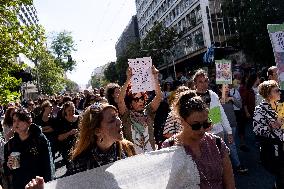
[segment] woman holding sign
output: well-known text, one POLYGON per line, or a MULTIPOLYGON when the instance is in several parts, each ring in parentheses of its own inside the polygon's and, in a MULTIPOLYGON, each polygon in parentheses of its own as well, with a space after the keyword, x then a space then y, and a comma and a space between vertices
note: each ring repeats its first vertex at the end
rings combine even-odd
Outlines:
POLYGON ((152 65, 152 73, 154 77, 155 91, 156 95, 152 101, 146 105, 147 97, 146 91, 143 92, 133 93, 131 89, 129 89, 131 77, 133 77, 131 68, 128 68, 127 73, 127 79, 120 92, 118 104, 119 110, 122 120, 124 127, 124 135, 126 139, 134 143, 135 149, 138 154, 155 150, 154 129, 153 125, 154 125, 155 112, 156 112, 162 99, 162 94, 158 78, 158 70, 152 65))
POLYGON ((282 127, 283 123, 278 117, 276 110, 276 105, 280 98, 280 90, 277 83, 273 80, 268 80, 259 85, 259 93, 264 99, 255 109, 253 119, 253 130, 256 135, 258 140, 260 144, 261 149, 260 154, 261 161, 265 168, 269 171, 277 176, 277 188, 284 188, 284 141, 284 131, 282 127))

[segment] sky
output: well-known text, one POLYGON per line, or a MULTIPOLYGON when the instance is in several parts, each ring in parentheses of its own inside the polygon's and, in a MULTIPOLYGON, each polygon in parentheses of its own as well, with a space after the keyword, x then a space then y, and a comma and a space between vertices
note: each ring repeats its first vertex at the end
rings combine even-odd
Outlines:
POLYGON ((77 62, 77 66, 73 72, 67 74, 68 78, 76 82, 81 86, 87 84, 91 77, 92 71, 96 68, 116 59, 115 50, 115 45, 123 31, 128 24, 132 16, 136 14, 135 5, 135 0, 80 0, 82 1, 74 0, 34 0, 34 5, 37 10, 40 24, 43 25, 47 33, 47 37, 51 37, 54 32, 59 32, 65 30, 72 32, 73 39, 75 40, 77 51, 71 55, 77 62))

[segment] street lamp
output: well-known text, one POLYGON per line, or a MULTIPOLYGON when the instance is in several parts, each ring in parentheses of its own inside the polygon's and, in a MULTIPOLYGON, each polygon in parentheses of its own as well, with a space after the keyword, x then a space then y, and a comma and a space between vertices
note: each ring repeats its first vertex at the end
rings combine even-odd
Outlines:
POLYGON ((175 63, 175 59, 174 55, 172 51, 168 49, 151 49, 147 50, 141 49, 140 51, 146 52, 153 51, 159 51, 163 53, 164 55, 166 51, 167 52, 170 54, 170 55, 172 59, 172 64, 174 71, 174 78, 176 81, 177 77, 175 63))

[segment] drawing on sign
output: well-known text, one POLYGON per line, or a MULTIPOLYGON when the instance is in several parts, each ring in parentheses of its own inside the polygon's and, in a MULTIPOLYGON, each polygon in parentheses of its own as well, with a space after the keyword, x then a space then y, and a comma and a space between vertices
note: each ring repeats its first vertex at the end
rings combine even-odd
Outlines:
POLYGON ((154 90, 153 77, 154 79, 152 72, 152 59, 149 57, 143 57, 145 58, 130 59, 128 60, 129 66, 130 67, 132 68, 132 75, 133 73, 131 80, 132 87, 132 92, 135 93, 141 92, 150 91, 154 90))
POLYGON ((284 32, 280 32, 276 34, 277 42, 280 48, 284 51, 284 32))
POLYGON ((284 32, 280 31, 279 32, 271 33, 271 39, 273 43, 274 47, 274 51, 277 52, 284 52, 284 32))
POLYGON ((228 60, 217 60, 215 61, 216 67, 216 83, 219 84, 231 84, 232 82, 232 77, 231 66, 231 62, 228 60))

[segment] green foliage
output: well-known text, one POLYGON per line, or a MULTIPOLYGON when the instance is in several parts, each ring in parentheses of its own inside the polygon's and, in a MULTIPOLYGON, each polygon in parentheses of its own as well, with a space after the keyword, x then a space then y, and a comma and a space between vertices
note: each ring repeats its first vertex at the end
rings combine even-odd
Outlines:
POLYGON ((19 10, 21 5, 31 5, 33 0, 2 0, 0 6, 0 71, 0 103, 5 104, 10 101, 19 98, 20 94, 19 95, 18 89, 22 81, 17 79, 11 74, 22 70, 23 66, 16 63, 16 58, 21 54, 25 54, 28 58, 35 59, 35 56, 42 45, 42 40, 45 38, 42 34, 42 28, 36 25, 26 26, 21 25, 17 17, 19 10))
POLYGON ((152 57, 153 63, 154 65, 158 67, 164 64, 164 61, 163 56, 168 55, 166 56, 170 56, 166 53, 174 46, 175 42, 179 37, 178 33, 177 32, 174 28, 168 28, 164 27, 162 23, 156 23, 141 42, 143 51, 148 53, 147 54, 147 55, 152 57))
POLYGON ((107 86, 105 85, 109 82, 102 76, 92 75, 91 78, 90 83, 93 89, 95 88, 99 88, 105 86, 107 86))
POLYGON ((274 60, 272 47, 270 41, 267 29, 267 24, 284 23, 284 4, 282 0, 223 0, 224 4, 223 9, 224 16, 228 16, 236 18, 237 27, 239 44, 249 59, 255 62, 260 63, 263 65, 270 65, 274 64, 274 60))
POLYGON ((65 90, 68 92, 73 93, 79 92, 79 85, 75 82, 69 79, 66 79, 65 82, 66 86, 65 90))
POLYGON ((150 56, 152 57, 153 63, 156 67, 158 67, 164 64, 163 56, 170 56, 166 53, 173 47, 175 42, 179 37, 175 29, 171 28, 165 28, 161 23, 157 23, 148 33, 144 39, 140 42, 133 43, 128 45, 126 52, 122 56, 118 57, 116 63, 110 63, 104 72, 105 79, 110 82, 118 82, 121 86, 125 82, 126 78, 126 70, 128 67, 128 59, 150 56))
POLYGON ((121 85, 125 82, 126 78, 126 70, 128 67, 128 59, 135 58, 137 58, 145 56, 146 53, 142 51, 141 50, 140 42, 136 42, 136 43, 129 44, 127 48, 125 53, 122 56, 118 57, 116 62, 111 62, 105 70, 104 73, 105 80, 106 80, 109 82, 116 82, 121 85))
POLYGON ((51 50, 54 55, 56 58, 56 64, 62 68, 65 72, 70 71, 72 71, 76 65, 76 61, 73 60, 71 54, 72 52, 76 51, 75 46, 75 45, 71 32, 63 31, 64 32, 60 32, 55 36, 54 37, 51 43, 51 50))
POLYGON ((117 82, 119 76, 116 69, 116 62, 110 62, 106 69, 104 71, 104 75, 105 79, 109 81, 110 82, 117 82))
POLYGON ((38 75, 39 83, 41 91, 43 94, 47 94, 52 95, 60 92, 65 88, 64 70, 55 63, 55 60, 53 56, 47 51, 43 52, 42 52, 41 57, 39 57, 39 62, 38 66, 34 68, 33 73, 34 71, 34 75, 38 75))

